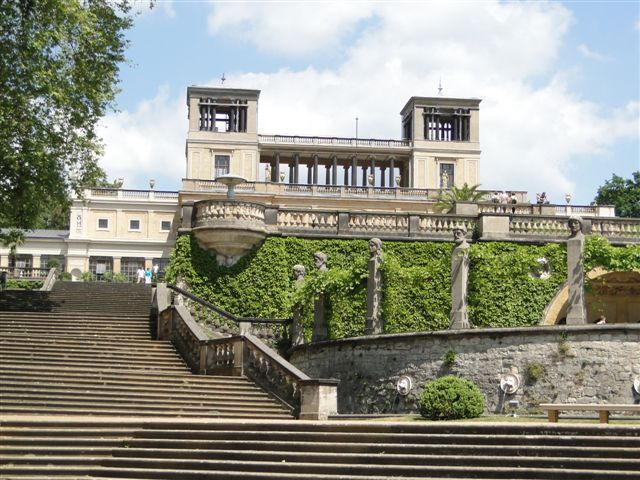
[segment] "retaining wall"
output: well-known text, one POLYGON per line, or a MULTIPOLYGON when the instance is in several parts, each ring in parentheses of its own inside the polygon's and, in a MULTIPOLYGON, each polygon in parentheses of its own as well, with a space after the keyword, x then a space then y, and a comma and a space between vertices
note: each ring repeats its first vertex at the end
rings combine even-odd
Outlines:
POLYGON ((344 414, 385 413, 409 413, 418 411, 417 399, 426 382, 447 374, 453 374, 473 381, 483 392, 487 401, 487 413, 502 413, 510 400, 518 400, 520 412, 538 413, 537 404, 545 402, 610 403, 639 403, 639 399, 632 389, 634 378, 640 375, 640 323, 614 325, 560 326, 445 331, 360 337, 303 345, 292 349, 291 362, 311 377, 339 379, 338 394, 338 412, 344 414), (499 387, 501 375, 515 372, 521 379, 521 386, 514 395, 504 395, 499 387), (404 374, 413 379, 413 388, 407 397, 396 394, 396 382, 404 374), (537 380, 530 377, 527 373, 535 364, 543 368, 537 380), (448 366, 443 360, 449 349, 455 353, 455 362, 448 366))

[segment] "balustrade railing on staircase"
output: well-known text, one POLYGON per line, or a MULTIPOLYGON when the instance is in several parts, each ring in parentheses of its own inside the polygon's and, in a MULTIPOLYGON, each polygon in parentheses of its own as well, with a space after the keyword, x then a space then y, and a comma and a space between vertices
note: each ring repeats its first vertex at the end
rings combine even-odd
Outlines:
POLYGON ((276 397, 302 419, 326 419, 329 414, 337 413, 337 381, 332 379, 312 379, 288 362, 250 331, 255 326, 274 324, 285 327, 291 319, 271 319, 235 316, 177 286, 158 283, 155 291, 153 309, 157 314, 157 338, 171 341, 194 373, 206 375, 245 375, 276 397), (192 310, 200 319, 206 317, 207 325, 218 325, 219 328, 206 329, 191 315, 192 310), (185 305, 185 298, 189 300, 189 306, 185 305), (183 299, 174 302, 178 297, 183 299), (199 306, 192 309, 193 304, 199 306))

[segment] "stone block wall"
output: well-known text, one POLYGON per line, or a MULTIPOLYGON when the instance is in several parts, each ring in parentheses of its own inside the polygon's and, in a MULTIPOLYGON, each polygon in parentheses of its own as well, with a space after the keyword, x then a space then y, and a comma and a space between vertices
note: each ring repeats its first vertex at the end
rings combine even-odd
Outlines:
POLYGON ((509 400, 519 400, 519 412, 540 413, 536 405, 545 402, 608 403, 639 403, 640 399, 633 392, 633 381, 640 373, 640 324, 619 325, 558 326, 447 331, 362 337, 316 343, 297 347, 292 351, 291 362, 312 377, 338 378, 338 411, 342 414, 403 413, 418 412, 418 398, 425 384, 440 376, 451 374, 473 381, 485 395, 488 413, 505 413, 509 400), (500 388, 500 378, 507 373, 515 373, 521 378, 521 386, 514 395, 504 395, 500 388), (413 388, 407 397, 396 394, 396 383, 403 374, 412 378, 413 388), (448 351, 454 352, 455 361, 448 365, 444 359, 448 351), (530 378, 535 369, 539 374, 538 379, 530 378))

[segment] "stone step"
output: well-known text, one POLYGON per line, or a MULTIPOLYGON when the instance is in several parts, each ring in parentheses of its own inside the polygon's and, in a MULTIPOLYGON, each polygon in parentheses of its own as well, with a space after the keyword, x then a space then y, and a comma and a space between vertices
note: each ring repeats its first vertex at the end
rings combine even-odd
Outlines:
POLYGON ((176 353, 171 351, 143 350, 117 349, 112 348, 108 349, 83 348, 81 345, 71 346, 61 346, 57 347, 49 346, 35 346, 32 349, 25 345, 8 345, 4 342, 0 342, 0 350, 5 354, 17 357, 23 357, 27 358, 36 356, 44 358, 46 357, 57 358, 94 358, 98 356, 105 359, 130 359, 133 361, 136 359, 142 359, 152 361, 169 361, 175 363, 177 359, 176 353))
POLYGON ((42 374, 20 365, 7 365, 0 373, 0 379, 8 378, 24 380, 29 382, 40 381, 63 382, 76 385, 92 384, 121 386, 138 385, 146 390, 161 386, 166 387, 203 389, 212 388, 216 389, 226 386, 236 389, 256 389, 255 385, 244 377, 234 376, 193 375, 187 372, 180 374, 168 374, 149 372, 142 373, 134 371, 128 374, 120 370, 113 371, 103 370, 98 371, 94 369, 89 371, 68 369, 63 372, 57 371, 47 372, 46 378, 42 379, 42 374))
POLYGON ((223 384, 216 388, 202 389, 176 390, 170 387, 158 388, 150 390, 134 384, 125 387, 111 388, 100 385, 62 386, 48 383, 38 382, 37 384, 11 383, 2 381, 2 394, 8 395, 17 392, 21 394, 38 395, 44 395, 48 394, 58 396, 84 395, 99 395, 106 398, 134 397, 140 399, 144 398, 153 399, 186 399, 197 401, 220 397, 225 398, 251 399, 270 398, 266 393, 248 386, 241 388, 229 387, 223 384))
POLYGON ((269 419, 289 419, 293 418, 291 414, 282 410, 266 410, 262 407, 256 408, 246 407, 239 405, 233 409, 227 407, 219 408, 202 408, 186 410, 182 408, 152 409, 148 408, 124 408, 116 406, 111 408, 105 407, 98 407, 30 405, 4 405, 0 406, 0 413, 4 415, 11 414, 40 415, 51 415, 55 414, 70 415, 83 415, 109 417, 115 416, 132 417, 147 417, 182 418, 186 417, 211 419, 218 418, 269 419))
MULTIPOLYGON (((405 457, 413 459, 421 455, 454 456, 509 456, 551 457, 603 459, 638 459, 638 450, 634 448, 590 447, 568 447, 529 445, 499 445, 411 444, 363 443, 288 442, 211 440, 207 441, 187 440, 143 440, 118 436, 112 438, 60 437, 30 437, 12 436, 11 432, 6 432, 5 436, 0 437, 0 452, 13 454, 30 453, 50 453, 74 455, 81 449, 109 450, 126 440, 126 456, 133 455, 156 456, 166 456, 169 451, 174 458, 185 455, 189 458, 198 458, 225 451, 240 452, 252 451, 263 452, 275 457, 294 451, 298 453, 322 454, 332 451, 341 454, 361 454, 374 455, 372 462, 384 461, 384 455, 395 456, 391 463, 396 462, 405 457)), ((104 430, 96 433, 107 435, 114 432, 104 430)))
MULTIPOLYGON (((172 397, 168 390, 164 396, 157 395, 152 397, 134 394, 125 395, 119 394, 64 392, 57 392, 55 396, 55 402, 79 404, 85 404, 89 402, 97 407, 104 405, 133 405, 141 407, 147 405, 157 408, 187 406, 212 408, 218 406, 227 406, 232 407, 237 405, 248 406, 263 406, 268 409, 281 407, 274 403, 272 399, 265 394, 258 396, 232 395, 225 392, 221 395, 199 396, 186 396, 179 398, 172 397)), ((52 404, 51 395, 47 396, 47 391, 36 392, 28 391, 13 392, 3 389, 0 398, 4 405, 21 403, 42 402, 46 404, 52 404)))
POLYGON ((57 368, 80 367, 99 370, 103 367, 115 370, 119 368, 125 370, 145 370, 174 372, 179 373, 184 373, 185 367, 175 362, 147 362, 135 360, 120 359, 120 360, 97 357, 93 359, 87 358, 71 358, 55 357, 43 355, 32 358, 28 358, 23 356, 7 355, 2 354, 0 357, 0 364, 5 363, 15 363, 19 362, 24 366, 44 366, 57 368))
MULTIPOLYGON (((330 478, 388 478, 431 478, 439 476, 446 478, 484 479, 491 478, 513 479, 518 478, 527 479, 590 480, 614 480, 637 479, 637 473, 626 471, 609 471, 575 468, 548 468, 501 466, 467 466, 464 458, 457 459, 457 465, 379 465, 300 462, 291 463, 287 462, 240 461, 224 460, 187 460, 87 457, 79 457, 73 461, 68 457, 60 458, 50 456, 43 458, 31 457, 33 463, 12 469, 28 470, 33 473, 47 471, 36 469, 38 463, 43 463, 42 467, 50 469, 59 459, 66 464, 57 468, 58 473, 72 474, 80 472, 75 468, 86 468, 91 465, 102 465, 97 469, 90 469, 85 472, 94 475, 98 473, 118 477, 122 475, 133 478, 191 479, 211 478, 211 474, 227 474, 233 472, 240 474, 252 473, 261 474, 269 473, 282 475, 282 478, 290 478, 290 475, 324 475, 330 478)), ((2 457, 1 462, 10 464, 18 459, 2 457)), ((2 467, 0 473, 6 475, 11 469, 2 467)), ((228 478, 224 476, 212 478, 228 478)))
POLYGON ((161 372, 151 371, 143 372, 139 370, 115 369, 101 368, 102 369, 72 367, 61 369, 57 367, 41 366, 35 371, 31 365, 11 364, 2 365, 1 377, 20 378, 27 378, 32 379, 45 373, 48 380, 54 379, 78 383, 88 382, 92 384, 96 382, 111 385, 130 385, 132 381, 146 388, 154 385, 173 386, 177 388, 187 388, 191 386, 195 388, 211 386, 217 387, 223 384, 242 386, 250 385, 255 389, 255 385, 244 377, 230 376, 193 375, 185 368, 182 373, 171 371, 161 372))

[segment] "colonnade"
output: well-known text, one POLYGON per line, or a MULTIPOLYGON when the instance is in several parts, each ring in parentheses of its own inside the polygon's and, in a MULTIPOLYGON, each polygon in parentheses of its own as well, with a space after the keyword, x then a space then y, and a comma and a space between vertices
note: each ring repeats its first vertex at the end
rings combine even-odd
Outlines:
POLYGON ((379 160, 373 155, 363 158, 358 158, 355 154, 348 158, 339 158, 335 154, 322 158, 317 153, 303 159, 298 152, 286 157, 276 152, 271 158, 261 157, 261 163, 265 164, 265 173, 264 180, 268 182, 298 184, 340 186, 374 186, 385 187, 408 186, 409 180, 406 170, 407 161, 402 161, 393 156, 389 156, 383 160, 379 160))

